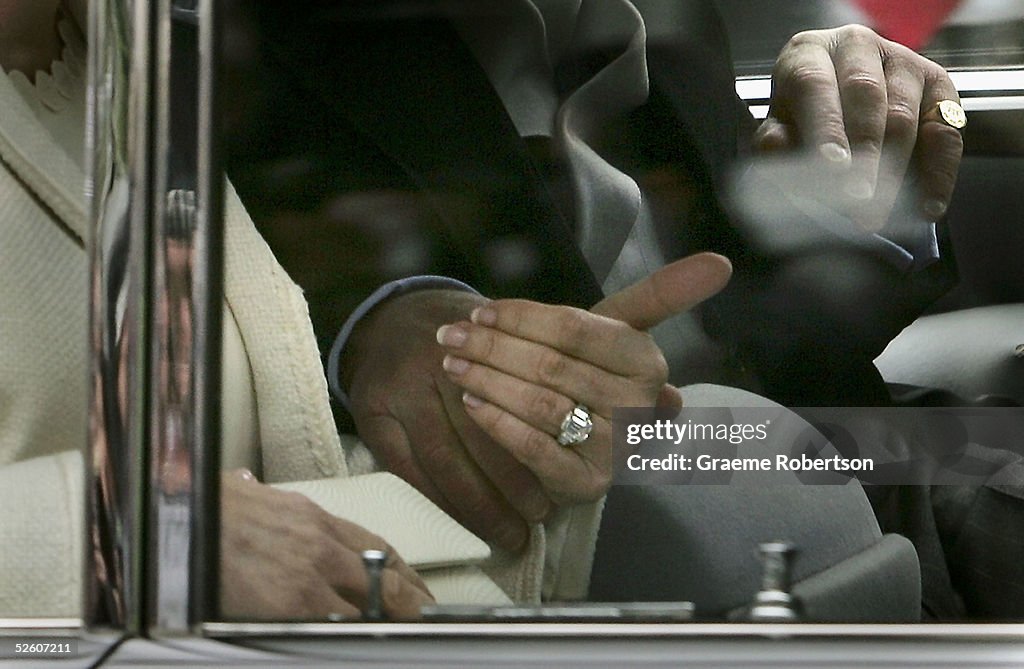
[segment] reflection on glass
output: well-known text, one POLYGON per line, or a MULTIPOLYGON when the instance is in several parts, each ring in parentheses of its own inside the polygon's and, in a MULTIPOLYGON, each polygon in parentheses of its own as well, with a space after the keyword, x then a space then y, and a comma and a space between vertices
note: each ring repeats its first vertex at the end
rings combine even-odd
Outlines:
MULTIPOLYGON (((1003 498, 991 488, 892 487, 866 496, 860 487, 614 487, 604 496, 618 451, 612 449, 612 407, 676 405, 679 395, 664 383, 720 382, 683 388, 687 406, 913 405, 921 395, 892 393, 870 361, 951 282, 944 228, 934 224, 948 205, 949 189, 932 177, 903 181, 905 163, 883 164, 877 183, 846 182, 835 164, 850 160, 841 145, 825 145, 818 163, 801 156, 756 164, 728 191, 737 146, 750 141, 753 124, 733 97, 725 34, 708 6, 685 2, 533 3, 315 6, 300 15, 269 3, 239 4, 225 44, 228 173, 265 242, 308 301, 310 321, 279 322, 319 345, 335 399, 344 460, 326 460, 336 448, 330 428, 307 442, 328 481, 278 484, 384 537, 432 591, 428 618, 567 619, 677 619, 681 612, 703 620, 745 620, 781 602, 764 583, 791 583, 804 620, 913 621, 923 613, 918 558, 958 574, 995 569, 1014 581, 1013 548, 984 562, 940 549, 964 516, 1003 498), (796 544, 791 573, 763 581, 757 546, 775 540, 796 544), (729 271, 717 256, 699 256, 639 290, 627 288, 670 260, 709 249, 733 261, 731 286, 714 299, 729 271), (627 608, 598 602, 676 600, 679 609, 627 608), (583 307, 626 324, 599 319, 564 305, 583 307), (864 595, 856 604, 842 596, 850 587, 864 595), (486 302, 507 296, 536 302, 486 302)), ((354 529, 340 526, 333 571, 293 559, 292 567, 343 596, 313 587, 303 607, 254 607, 232 596, 237 617, 287 616, 339 621, 373 606, 355 580, 354 529)), ((994 591, 929 578, 924 581, 925 618, 982 619, 1021 616, 994 591)), ((261 477, 271 483, 317 475, 300 453, 268 438, 264 408, 281 401, 262 388, 258 352, 249 346, 261 440, 261 477)), ((867 440, 880 462, 899 464, 902 454, 879 447, 924 438, 921 431, 868 419, 867 440)), ((401 568, 385 613, 400 619, 419 588, 401 568)), ((329 425, 323 387, 317 387, 292 414, 315 426, 329 425)), ((1013 478, 1021 457, 999 451, 982 464, 1013 478)), ((995 381, 987 392, 1005 392, 1009 406, 1020 401, 1019 387, 995 381)), ((998 521, 1020 525, 1020 498, 1015 498, 998 521)), ((229 220, 226 291, 231 303, 232 253, 229 220)), ((1012 310, 992 313, 999 323, 1017 318, 1012 310)), ((313 556, 325 549, 312 532, 313 556)), ((936 163, 956 170, 947 153, 936 163)))
MULTIPOLYGON (((736 152, 751 153, 753 123, 734 96, 727 44, 717 16, 703 4, 639 2, 520 2, 377 5, 316 3, 301 13, 275 3, 231 3, 223 43, 226 157, 221 415, 220 618, 231 620, 475 619, 524 620, 756 620, 893 621, 1020 618, 1019 607, 978 580, 995 569, 1006 583, 1020 582, 1019 545, 972 521, 981 513, 997 528, 1021 524, 1020 459, 994 436, 965 456, 999 487, 813 486, 608 486, 626 445, 614 442, 614 407, 661 407, 646 426, 667 429, 682 400, 709 413, 694 424, 735 426, 731 407, 765 407, 800 422, 780 405, 1018 404, 1022 395, 1008 373, 966 387, 967 402, 944 390, 896 389, 884 383, 871 360, 951 284, 950 252, 941 222, 950 194, 940 175, 957 167, 951 151, 934 156, 938 174, 904 180, 905 161, 885 162, 868 177, 836 140, 809 146, 815 158, 788 151, 817 136, 813 115, 793 114, 800 131, 756 145, 771 158, 741 165, 736 152), (952 538, 993 551, 944 550, 952 538), (921 578, 919 559, 945 576, 921 578)), ((177 222, 157 251, 167 273, 156 278, 167 294, 153 305, 166 345, 153 362, 171 411, 160 440, 159 490, 170 498, 188 457, 174 458, 188 428, 173 419, 196 378, 184 352, 199 329, 187 304, 191 207, 197 189, 172 177, 162 204, 177 222)), ((904 465, 928 431, 868 414, 817 426, 841 449, 848 432, 882 464, 904 465)), ((1002 329, 1020 315, 1012 305, 985 313, 1002 329)), ((1001 335, 992 338, 991 359, 1006 366, 1001 335)), ((803 91, 781 91, 784 101, 799 110, 803 91)), ((930 152, 960 137, 945 127, 930 152)))

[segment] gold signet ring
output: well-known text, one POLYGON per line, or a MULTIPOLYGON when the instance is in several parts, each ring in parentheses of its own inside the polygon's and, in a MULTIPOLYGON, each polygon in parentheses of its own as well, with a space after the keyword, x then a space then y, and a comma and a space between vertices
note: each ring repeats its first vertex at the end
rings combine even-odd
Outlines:
POLYGON ((963 129, 967 123, 967 116, 962 106, 953 100, 941 100, 921 117, 921 122, 932 121, 936 121, 942 123, 958 130, 963 129))

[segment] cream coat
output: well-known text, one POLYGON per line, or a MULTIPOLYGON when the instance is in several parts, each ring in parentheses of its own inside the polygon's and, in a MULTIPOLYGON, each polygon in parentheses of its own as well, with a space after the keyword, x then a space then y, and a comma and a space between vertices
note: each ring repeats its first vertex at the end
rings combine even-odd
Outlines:
MULTIPOLYGON (((0 421, 0 616, 78 616, 80 611, 83 478, 81 454, 86 434, 87 217, 84 206, 82 170, 56 145, 5 76, 0 80, 0 421)), ((229 187, 226 211, 225 309, 237 325, 254 392, 263 477, 268 483, 349 477, 349 460, 361 475, 374 468, 370 457, 353 438, 343 447, 334 427, 323 370, 302 292, 280 266, 229 187)), ((494 556, 485 569, 513 600, 538 601, 542 592, 559 599, 583 596, 600 512, 599 504, 560 511, 547 527, 536 527, 524 556, 494 556)), ((399 546, 404 538, 390 536, 387 501, 373 504, 380 522, 366 519, 368 525, 399 546)), ((499 602, 485 586, 476 588, 479 598, 464 589, 445 587, 451 598, 499 602)), ((402 494, 405 514, 410 504, 433 507, 423 496, 402 494)), ((342 516, 347 503, 333 494, 331 508, 342 516)), ((325 489, 322 483, 309 487, 314 500, 325 489)), ((378 475, 377 495, 389 483, 378 475)), ((248 387, 243 383, 225 382, 225 387, 248 387)), ((450 563, 460 562, 457 554, 447 556, 450 563)), ((439 544, 441 553, 457 550, 439 544)), ((366 506, 353 496, 352 506, 366 506)), ((451 581, 449 571, 438 580, 451 581)))

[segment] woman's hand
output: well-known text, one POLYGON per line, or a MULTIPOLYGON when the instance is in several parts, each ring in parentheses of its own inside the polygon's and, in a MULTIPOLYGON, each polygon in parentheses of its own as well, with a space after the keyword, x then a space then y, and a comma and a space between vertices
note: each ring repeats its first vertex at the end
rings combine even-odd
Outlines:
POLYGON ((419 618, 421 606, 434 601, 420 578, 383 539, 359 526, 331 515, 299 493, 282 491, 260 483, 247 470, 224 472, 221 481, 221 615, 229 619, 324 620, 337 615, 356 619, 366 605, 369 583, 361 557, 363 550, 387 550, 390 559, 382 574, 381 589, 384 613, 392 619, 419 618))

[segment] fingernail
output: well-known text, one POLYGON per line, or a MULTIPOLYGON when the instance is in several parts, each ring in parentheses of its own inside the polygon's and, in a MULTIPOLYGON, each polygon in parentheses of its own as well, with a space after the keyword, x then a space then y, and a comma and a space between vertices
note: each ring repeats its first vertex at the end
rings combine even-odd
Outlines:
POLYGON ((474 409, 482 407, 484 405, 484 401, 472 394, 467 391, 463 393, 462 398, 463 402, 469 407, 474 409))
POLYGON ((451 374, 460 375, 468 371, 470 367, 470 363, 466 360, 449 355, 446 355, 442 362, 443 369, 451 374))
POLYGON ((465 344, 468 337, 467 333, 463 328, 453 325, 443 325, 436 331, 436 339, 439 344, 451 347, 460 347, 465 344))
POLYGON ((944 201, 937 199, 932 199, 924 202, 923 210, 927 218, 931 220, 937 220, 945 214, 947 210, 947 205, 944 201))
POLYGON ((832 163, 848 163, 850 159, 850 151, 838 143, 830 142, 820 146, 819 151, 823 158, 832 163))
POLYGON ((858 179, 847 184, 845 191, 849 196, 857 200, 870 200, 873 196, 874 190, 871 184, 865 179, 858 179))
POLYGON ((494 309, 487 307, 477 307, 471 314, 471 318, 470 319, 473 323, 486 326, 494 326, 497 322, 497 314, 494 309))

